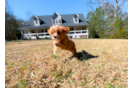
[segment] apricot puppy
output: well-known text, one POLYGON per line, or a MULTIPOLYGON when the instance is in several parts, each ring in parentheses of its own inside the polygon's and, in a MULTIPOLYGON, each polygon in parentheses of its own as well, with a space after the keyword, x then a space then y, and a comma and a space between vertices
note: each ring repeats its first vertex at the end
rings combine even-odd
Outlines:
POLYGON ((48 32, 51 36, 52 40, 53 38, 54 52, 55 56, 58 49, 58 47, 62 49, 68 50, 72 52, 74 55, 76 52, 76 50, 74 42, 67 36, 67 34, 70 30, 70 28, 68 27, 60 26, 56 25, 58 26, 51 26, 49 30, 48 31, 48 32))

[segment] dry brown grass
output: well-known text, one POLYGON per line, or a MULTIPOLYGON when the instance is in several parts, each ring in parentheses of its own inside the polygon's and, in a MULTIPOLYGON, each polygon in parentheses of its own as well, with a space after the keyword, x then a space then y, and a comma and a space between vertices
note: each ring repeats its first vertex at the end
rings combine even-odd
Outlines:
POLYGON ((75 42, 77 51, 80 52, 84 50, 90 54, 93 55, 98 55, 99 57, 81 61, 76 58, 71 59, 67 59, 72 55, 69 51, 61 50, 59 50, 57 55, 55 56, 51 53, 53 53, 53 49, 52 40, 38 40, 30 41, 10 42, 6 42, 5 49, 5 86, 8 88, 8 87, 17 88, 31 88, 29 87, 36 88, 60 88, 58 87, 65 88, 114 88, 112 87, 119 88, 127 88, 128 86, 128 40, 122 39, 77 39, 73 41, 75 42))

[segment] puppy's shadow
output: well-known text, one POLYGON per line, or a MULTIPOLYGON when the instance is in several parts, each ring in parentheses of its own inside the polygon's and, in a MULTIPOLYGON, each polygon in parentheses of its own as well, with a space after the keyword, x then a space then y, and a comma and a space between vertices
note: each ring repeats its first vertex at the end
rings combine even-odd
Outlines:
POLYGON ((91 59, 99 57, 100 56, 95 56, 88 53, 84 50, 82 52, 78 52, 72 56, 68 58, 71 59, 74 57, 75 57, 79 60, 81 61, 91 59))

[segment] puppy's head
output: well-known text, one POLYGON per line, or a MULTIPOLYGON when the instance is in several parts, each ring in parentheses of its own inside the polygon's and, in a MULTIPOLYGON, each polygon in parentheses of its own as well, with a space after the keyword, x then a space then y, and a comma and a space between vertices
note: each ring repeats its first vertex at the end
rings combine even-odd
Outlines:
POLYGON ((54 40, 59 40, 64 39, 65 35, 66 37, 66 32, 67 34, 70 30, 69 27, 60 26, 56 25, 58 26, 54 26, 50 27, 50 30, 49 28, 48 33, 52 36, 50 37, 54 40))

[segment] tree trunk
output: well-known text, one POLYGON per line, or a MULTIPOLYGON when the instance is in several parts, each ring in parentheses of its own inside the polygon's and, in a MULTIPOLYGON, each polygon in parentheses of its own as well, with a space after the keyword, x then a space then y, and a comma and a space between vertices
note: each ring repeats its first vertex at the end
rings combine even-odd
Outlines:
POLYGON ((118 4, 118 0, 116 0, 116 3, 114 13, 114 22, 116 22, 117 12, 118 4))
POLYGON ((120 17, 122 20, 122 16, 123 6, 124 3, 123 0, 122 1, 121 10, 120 17))
MULTIPOLYGON (((115 24, 117 16, 117 12, 118 4, 118 0, 116 0, 116 3, 114 13, 114 24, 115 24)), ((115 30, 115 25, 113 25, 113 30, 111 31, 115 30)))

